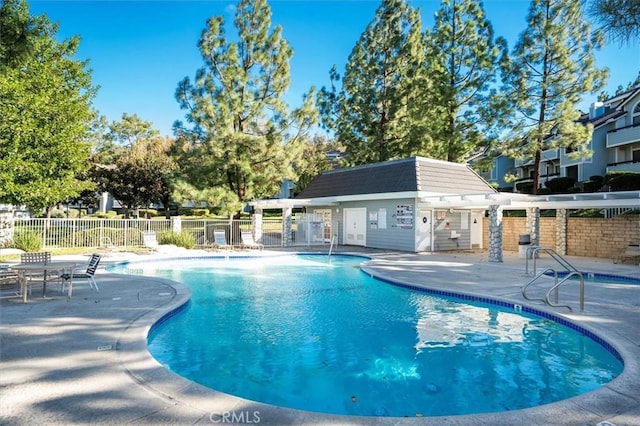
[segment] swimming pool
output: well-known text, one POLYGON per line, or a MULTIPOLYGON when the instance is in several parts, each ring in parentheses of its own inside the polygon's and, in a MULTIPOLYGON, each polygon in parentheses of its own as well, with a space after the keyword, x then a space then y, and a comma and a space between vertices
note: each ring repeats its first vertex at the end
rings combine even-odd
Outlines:
POLYGON ((151 354, 169 369, 203 385, 241 397, 282 406, 320 412, 369 416, 428 416, 462 414, 519 409, 561 400, 598 388, 621 373, 622 361, 591 338, 541 316, 515 312, 513 306, 463 301, 405 289, 369 277, 356 268, 363 258, 333 255, 330 260, 325 256, 290 256, 266 259, 233 259, 165 260, 155 263, 134 263, 121 265, 109 271, 161 276, 189 284, 193 299, 185 309, 166 318, 152 329, 148 341, 151 354))
MULTIPOLYGON (((601 283, 606 284, 638 285, 640 285, 640 277, 627 276, 583 271, 583 278, 585 282, 601 283)), ((561 278, 567 275, 569 272, 559 271, 558 273, 558 277, 561 278)), ((574 280, 578 280, 578 277, 575 276, 570 279, 574 280)), ((547 273, 546 275, 552 276, 552 273, 547 273)))

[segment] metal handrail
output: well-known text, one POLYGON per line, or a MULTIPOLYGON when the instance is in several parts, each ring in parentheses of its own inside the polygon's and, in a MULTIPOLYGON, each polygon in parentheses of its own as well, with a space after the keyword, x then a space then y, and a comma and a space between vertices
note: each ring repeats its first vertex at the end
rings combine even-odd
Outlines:
POLYGON ((330 246, 328 254, 328 258, 329 257, 331 256, 334 244, 335 236, 332 236, 330 242, 330 246))
POLYGON ((526 271, 527 275, 535 275, 533 279, 523 287, 522 292, 524 298, 528 300, 542 300, 548 305, 554 307, 565 307, 572 311, 572 308, 568 305, 558 305, 558 292, 560 286, 574 276, 578 276, 580 280, 580 293, 579 297, 580 303, 580 310, 584 311, 584 278, 582 272, 572 265, 552 248, 541 246, 532 246, 527 249, 525 258, 526 271), (531 298, 526 295, 526 289, 539 278, 549 272, 553 272, 555 284, 546 294, 544 299, 535 299, 531 298), (540 274, 536 275, 536 260, 540 252, 546 253, 569 272, 562 280, 558 281, 558 272, 552 268, 548 268, 540 274), (533 266, 531 274, 529 271, 529 258, 533 258, 533 266), (553 304, 550 299, 551 292, 555 292, 555 301, 553 304))
POLYGON ((547 293, 545 297, 545 301, 549 306, 558 307, 565 307, 572 311, 572 308, 568 305, 558 305, 558 287, 573 276, 578 276, 580 280, 580 311, 584 311, 584 278, 582 273, 578 271, 573 271, 575 272, 571 272, 560 281, 555 284, 547 293), (555 290, 555 303, 552 303, 549 299, 551 292, 555 290))
POLYGON ((577 272, 581 272, 572 265, 565 259, 553 249, 549 247, 539 246, 531 246, 527 248, 525 259, 525 263, 526 273, 532 276, 536 274, 536 260, 540 252, 548 253, 551 257, 568 271, 570 272, 574 271, 577 272), (533 268, 531 274, 529 271, 529 260, 531 257, 533 260, 533 268))
POLYGON ((531 297, 526 294, 527 288, 540 278, 544 276, 547 277, 546 273, 549 272, 553 272, 554 276, 555 283, 557 286, 558 280, 558 276, 557 271, 551 268, 548 268, 539 274, 526 284, 522 289, 522 294, 525 299, 530 300, 538 300, 543 302, 547 301, 543 298, 537 298, 531 297))

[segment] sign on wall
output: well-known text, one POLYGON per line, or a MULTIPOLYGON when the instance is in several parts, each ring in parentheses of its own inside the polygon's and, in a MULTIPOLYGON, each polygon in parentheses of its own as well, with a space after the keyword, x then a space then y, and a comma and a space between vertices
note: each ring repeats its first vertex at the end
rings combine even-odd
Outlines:
POLYGON ((414 215, 413 210, 413 206, 409 205, 397 205, 396 210, 396 215, 395 213, 396 219, 397 227, 402 228, 413 228, 414 215))

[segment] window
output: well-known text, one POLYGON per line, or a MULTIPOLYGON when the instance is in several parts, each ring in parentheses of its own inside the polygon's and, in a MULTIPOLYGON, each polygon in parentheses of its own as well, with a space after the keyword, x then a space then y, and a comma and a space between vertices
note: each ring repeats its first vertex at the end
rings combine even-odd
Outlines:
POLYGON ((638 103, 635 107, 633 111, 632 118, 632 124, 635 125, 640 125, 640 103, 638 103))
POLYGON ((635 162, 640 162, 640 150, 636 150, 632 151, 632 161, 635 162))

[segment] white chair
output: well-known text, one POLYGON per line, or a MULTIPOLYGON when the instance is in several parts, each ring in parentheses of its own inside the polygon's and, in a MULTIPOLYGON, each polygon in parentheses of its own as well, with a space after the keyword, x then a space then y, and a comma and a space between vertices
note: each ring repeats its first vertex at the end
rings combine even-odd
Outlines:
POLYGON ((262 250, 264 246, 262 244, 255 242, 251 231, 241 231, 241 233, 242 247, 247 248, 253 248, 255 249, 262 250))
POLYGON ((214 230, 214 244, 216 248, 223 249, 233 249, 233 246, 227 243, 225 232, 224 230, 214 230))
POLYGON ((90 259, 85 272, 78 272, 72 271, 72 273, 63 273, 60 277, 63 281, 63 288, 70 279, 87 279, 91 288, 98 292, 100 291, 94 277, 96 271, 101 258, 101 254, 93 254, 90 259))

